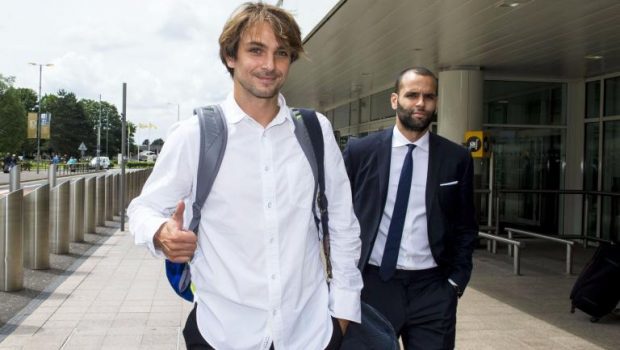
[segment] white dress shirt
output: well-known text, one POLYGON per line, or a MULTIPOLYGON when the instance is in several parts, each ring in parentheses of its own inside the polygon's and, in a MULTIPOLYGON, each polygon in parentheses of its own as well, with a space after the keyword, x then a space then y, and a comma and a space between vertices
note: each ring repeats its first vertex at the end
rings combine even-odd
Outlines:
MULTIPOLYGON (((429 155, 429 132, 427 132, 413 144, 417 145, 412 153, 413 165, 412 182, 397 263, 397 269, 408 270, 418 270, 431 268, 437 266, 430 249, 428 234, 426 212, 426 189, 429 155)), ((388 191, 386 202, 375 243, 369 261, 371 265, 380 266, 382 259, 395 202, 401 171, 410 141, 394 126, 393 132, 388 191)))
MULTIPOLYGON (((294 125, 284 98, 279 96, 280 111, 267 127, 263 127, 243 112, 231 93, 221 106, 227 119, 228 135, 227 148, 216 180, 201 213, 197 249, 191 264, 192 280, 196 286, 197 322, 202 336, 217 349, 268 349, 272 341, 277 349, 325 349, 333 333, 330 316, 361 322, 360 295, 362 281, 357 266, 360 254, 359 225, 352 209, 350 187, 340 151, 335 141, 329 120, 318 114, 325 143, 325 173, 326 193, 329 202, 331 257, 333 265, 333 279, 328 290, 320 257, 320 241, 312 213, 314 180, 310 166, 294 134, 294 125)), ((199 120, 195 117, 175 125, 140 196, 133 200, 128 210, 130 231, 135 235, 135 243, 147 245, 153 253, 162 256, 153 247, 153 237, 160 226, 168 219, 178 200, 186 200, 185 225, 189 223, 191 216, 191 203, 195 196, 199 146, 199 120)))

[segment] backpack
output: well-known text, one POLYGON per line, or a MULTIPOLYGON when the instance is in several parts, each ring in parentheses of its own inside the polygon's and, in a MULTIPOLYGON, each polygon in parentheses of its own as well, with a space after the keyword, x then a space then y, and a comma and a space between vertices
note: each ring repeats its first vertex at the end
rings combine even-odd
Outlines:
POLYGON ((597 322, 600 318, 614 311, 620 299, 620 245, 615 244, 601 243, 597 249, 594 255, 586 265, 576 281, 570 294, 571 304, 571 314, 577 308, 585 312, 591 316, 591 322, 597 322))
MULTIPOLYGON (((210 192, 220 167, 225 152, 227 140, 227 126, 222 110, 218 105, 196 108, 193 113, 198 116, 200 127, 200 148, 197 178, 202 180, 196 183, 196 195, 192 207, 192 218, 188 228, 198 236, 198 228, 201 217, 201 210, 210 192)), ((312 207, 317 229, 320 221, 325 228, 327 224, 327 211, 322 209, 326 207, 327 202, 324 192, 324 174, 323 159, 324 147, 322 130, 315 112, 307 109, 292 109, 292 119, 295 125, 295 134, 300 145, 310 164, 315 180, 315 185, 313 198, 317 198, 317 203, 322 221, 317 217, 314 204, 312 207)), ((194 298, 193 287, 188 263, 175 263, 166 259, 165 264, 167 278, 174 291, 180 296, 189 302, 193 302, 194 298)), ((324 250, 326 241, 330 238, 323 236, 324 250)), ((330 267, 327 271, 331 271, 331 261, 326 262, 330 267)))

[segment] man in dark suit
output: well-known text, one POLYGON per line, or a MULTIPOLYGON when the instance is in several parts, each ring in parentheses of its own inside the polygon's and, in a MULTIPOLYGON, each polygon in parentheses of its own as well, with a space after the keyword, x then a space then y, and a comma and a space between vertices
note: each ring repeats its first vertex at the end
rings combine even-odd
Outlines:
POLYGON ((362 300, 375 307, 387 317, 402 340, 406 349, 454 349, 457 300, 469 281, 472 268, 472 253, 478 229, 473 200, 473 161, 467 149, 428 131, 437 105, 437 79, 427 68, 407 68, 398 75, 390 102, 396 113, 396 126, 349 142, 343 154, 351 184, 355 211, 361 226, 362 251, 359 265, 364 281, 362 300))

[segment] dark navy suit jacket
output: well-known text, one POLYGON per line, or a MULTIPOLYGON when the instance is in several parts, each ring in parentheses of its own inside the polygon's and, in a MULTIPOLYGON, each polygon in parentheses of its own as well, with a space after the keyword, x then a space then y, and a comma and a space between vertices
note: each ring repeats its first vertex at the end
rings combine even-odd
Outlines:
MULTIPOLYGON (((473 199, 473 161, 467 149, 431 132, 429 140, 429 159, 426 189, 426 210, 430 248, 433 256, 438 265, 443 268, 449 278, 459 285, 460 291, 464 290, 470 278, 472 267, 472 254, 478 230, 473 199)), ((355 213, 360 223, 361 231, 362 250, 359 265, 360 270, 364 271, 375 241, 386 202, 391 157, 393 128, 388 129, 359 139, 351 139, 344 152, 345 165, 350 179, 355 213)))

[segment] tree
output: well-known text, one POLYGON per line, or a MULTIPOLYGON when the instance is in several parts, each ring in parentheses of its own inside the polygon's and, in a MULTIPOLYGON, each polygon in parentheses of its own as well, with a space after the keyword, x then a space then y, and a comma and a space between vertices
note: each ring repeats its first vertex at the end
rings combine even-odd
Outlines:
POLYGON ((46 95, 42 102, 42 110, 52 113, 51 124, 51 137, 47 145, 49 151, 62 154, 78 155, 78 147, 83 141, 89 150, 96 150, 96 136, 92 122, 87 118, 83 106, 77 101, 76 97, 73 93, 63 90, 59 90, 58 96, 50 95, 46 95))
MULTIPOLYGON (((22 145, 26 138, 26 129, 27 125, 26 112, 20 100, 16 89, 9 87, 0 92, 0 151, 14 153, 19 153, 22 145)), ((4 77, 0 76, 0 84, 4 77)))
POLYGON ((13 76, 5 76, 0 73, 0 93, 2 93, 13 86, 15 79, 15 77, 13 76))
MULTIPOLYGON (((121 153, 122 123, 121 117, 114 105, 106 101, 98 101, 86 99, 81 99, 80 103, 83 107, 87 118, 93 126, 95 135, 97 134, 97 128, 99 123, 99 119, 101 119, 101 153, 109 156, 121 153)), ((96 147, 94 149, 96 153, 96 147)), ((129 135, 131 140, 131 135, 129 135)))
POLYGON ((163 146, 164 142, 161 138, 159 138, 152 141, 151 145, 150 150, 156 152, 156 153, 160 153, 163 146))
POLYGON ((27 112, 36 111, 38 101, 37 94, 34 90, 26 88, 16 88, 16 91, 22 104, 27 112))
POLYGON ((127 121, 128 134, 129 146, 130 144, 129 153, 132 154, 134 150, 135 151, 137 150, 138 154, 139 152, 139 147, 135 142, 135 141, 134 137, 137 130, 137 125, 131 122, 127 121))

